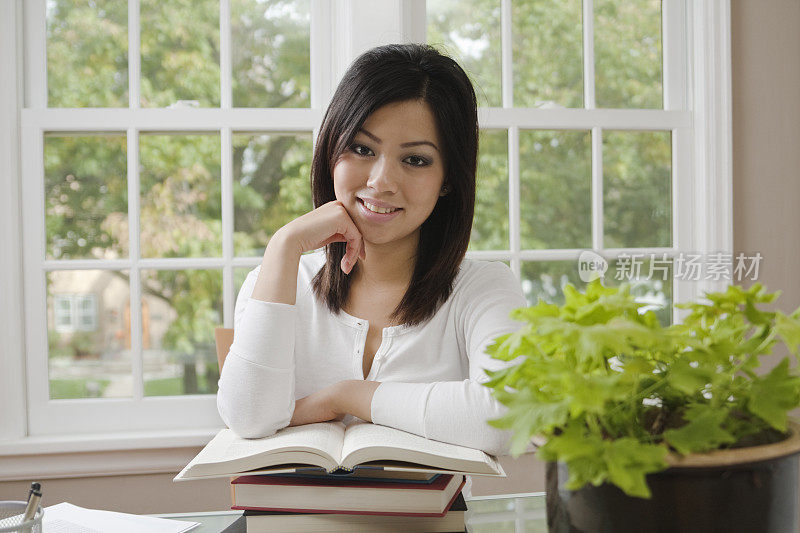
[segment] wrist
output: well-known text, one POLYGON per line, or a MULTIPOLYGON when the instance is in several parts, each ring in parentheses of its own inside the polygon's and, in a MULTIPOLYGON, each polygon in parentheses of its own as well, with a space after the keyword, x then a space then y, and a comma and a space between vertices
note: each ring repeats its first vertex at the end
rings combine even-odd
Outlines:
POLYGON ((265 255, 268 253, 274 252, 280 254, 281 256, 300 259, 298 258, 303 254, 299 244, 286 230, 284 225, 284 227, 278 229, 272 236, 267 244, 265 255))
POLYGON ((329 400, 331 408, 337 415, 344 415, 349 414, 352 409, 348 406, 347 399, 353 395, 353 384, 355 380, 346 380, 335 383, 330 389, 330 396, 329 400))

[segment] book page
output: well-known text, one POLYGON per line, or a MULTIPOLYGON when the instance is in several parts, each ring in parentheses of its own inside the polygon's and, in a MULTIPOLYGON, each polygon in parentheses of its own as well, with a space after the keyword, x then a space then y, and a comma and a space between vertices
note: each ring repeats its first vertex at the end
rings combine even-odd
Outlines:
POLYGON ((433 440, 385 426, 363 422, 351 425, 346 429, 342 451, 342 466, 349 468, 368 461, 400 461, 419 464, 466 473, 502 474, 496 465, 496 461, 483 451, 433 440))
POLYGON ((344 434, 344 425, 340 422, 327 422, 283 428, 271 436, 258 439, 245 439, 238 436, 230 429, 221 430, 190 463, 185 470, 188 478, 193 475, 233 474, 255 469, 291 462, 296 463, 304 454, 291 452, 304 452, 310 461, 301 461, 331 469, 339 464, 344 434))

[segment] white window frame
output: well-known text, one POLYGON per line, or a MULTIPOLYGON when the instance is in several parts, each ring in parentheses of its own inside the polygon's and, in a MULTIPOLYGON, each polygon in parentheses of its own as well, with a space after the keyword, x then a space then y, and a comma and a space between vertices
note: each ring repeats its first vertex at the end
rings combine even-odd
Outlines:
MULTIPOLYGON (((0 87, 0 186, 10 193, 0 196, 0 235, 10 252, 0 255, 0 286, 4 295, 0 307, 4 349, 0 354, 0 406, 0 480, 45 476, 98 475, 105 473, 173 471, 193 455, 184 448, 202 445, 221 426, 212 397, 148 398, 109 402, 93 400, 46 401, 45 379, 26 379, 47 374, 46 336, 41 335, 45 306, 45 270, 99 268, 98 261, 44 261, 44 221, 30 216, 43 210, 43 132, 84 130, 127 133, 131 256, 135 258, 138 227, 138 163, 138 131, 220 132, 222 145, 223 231, 232 235, 232 171, 230 144, 232 132, 316 131, 336 82, 354 57, 367 48, 384 42, 425 41, 425 0, 352 0, 337 2, 312 0, 312 100, 310 109, 231 109, 229 30, 223 22, 221 37, 221 109, 47 109, 44 27, 45 0, 0 2, 0 77, 14 82, 0 87), (103 420, 103 428, 90 421, 103 420)), ((509 130, 510 215, 510 250, 469 252, 475 258, 509 259, 517 275, 523 260, 575 259, 580 250, 521 251, 519 235, 519 129, 579 129, 592 131, 593 190, 602 191, 601 141, 603 129, 668 130, 672 132, 673 247, 636 251, 732 251, 730 43, 730 0, 663 0, 665 110, 594 109, 592 66, 585 73, 586 109, 515 109, 511 107, 510 0, 503 0, 503 107, 479 110, 481 128, 509 130)), ((235 293, 233 268, 255 266, 259 258, 233 258, 232 241, 227 239, 220 259, 147 259, 102 262, 102 268, 131 269, 131 289, 139 290, 138 268, 222 268, 223 276, 224 324, 231 327, 235 293)), ((676 302, 699 296, 702 291, 720 288, 718 282, 676 282, 673 287, 676 302)), ((593 246, 602 251, 602 197, 593 193, 593 246)), ((132 302, 132 341, 135 352, 141 343, 140 302, 132 302)), ((138 31, 129 31, 129 69, 138 71, 138 31)), ((137 76, 130 76, 130 100, 138 102, 137 76)), ((129 27, 138 28, 136 0, 129 11, 129 27)), ((228 0, 221 0, 222 21, 229 10, 228 0)), ((134 362, 134 373, 141 382, 141 362, 134 362)), ((585 14, 592 11, 593 0, 583 0, 585 14)), ((593 53, 591 39, 586 39, 584 53, 593 53)), ((591 22, 584 29, 591 36, 591 22)))

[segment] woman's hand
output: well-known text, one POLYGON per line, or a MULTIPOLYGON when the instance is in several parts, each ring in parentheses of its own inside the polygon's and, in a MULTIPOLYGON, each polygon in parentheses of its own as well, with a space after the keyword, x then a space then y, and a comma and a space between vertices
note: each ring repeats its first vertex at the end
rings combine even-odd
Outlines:
POLYGON ((347 413, 371 423, 371 405, 373 394, 381 382, 356 380, 345 380, 331 385, 300 399, 295 402, 295 409, 289 425, 291 426, 335 420, 342 420, 347 413))
POLYGON ((320 248, 332 242, 346 242, 346 252, 341 261, 341 268, 345 274, 349 274, 356 263, 358 257, 365 258, 365 251, 362 236, 343 205, 338 201, 331 201, 293 220, 278 230, 268 242, 262 261, 261 269, 250 298, 267 302, 280 303, 292 305, 296 304, 296 292, 299 261, 302 253, 320 248))
POLYGON ((338 413, 334 407, 335 399, 335 390, 336 384, 320 390, 296 401, 293 415, 289 425, 294 426, 334 420, 342 420, 344 417, 344 413, 338 413))
POLYGON ((285 243, 295 245, 298 255, 308 251, 315 250, 332 242, 346 242, 346 252, 341 261, 341 267, 345 274, 349 274, 356 262, 358 257, 365 258, 365 250, 362 236, 341 202, 336 200, 327 203, 291 221, 276 232, 285 243))

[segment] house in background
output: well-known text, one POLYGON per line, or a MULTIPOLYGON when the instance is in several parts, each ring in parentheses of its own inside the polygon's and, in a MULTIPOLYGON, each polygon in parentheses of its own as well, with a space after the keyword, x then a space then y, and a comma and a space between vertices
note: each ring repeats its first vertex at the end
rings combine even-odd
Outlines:
MULTIPOLYGON (((131 342, 130 288, 126 272, 104 270, 66 270, 48 273, 48 323, 53 325, 48 331, 50 395, 54 399, 103 397, 108 398, 133 397, 131 342)), ((141 315, 143 366, 146 393, 164 395, 198 393, 198 376, 216 382, 218 375, 211 369, 211 375, 206 376, 211 363, 216 364, 215 354, 208 345, 203 346, 199 357, 164 347, 162 342, 170 324, 178 317, 170 303, 161 298, 145 293, 141 301, 141 315)))

